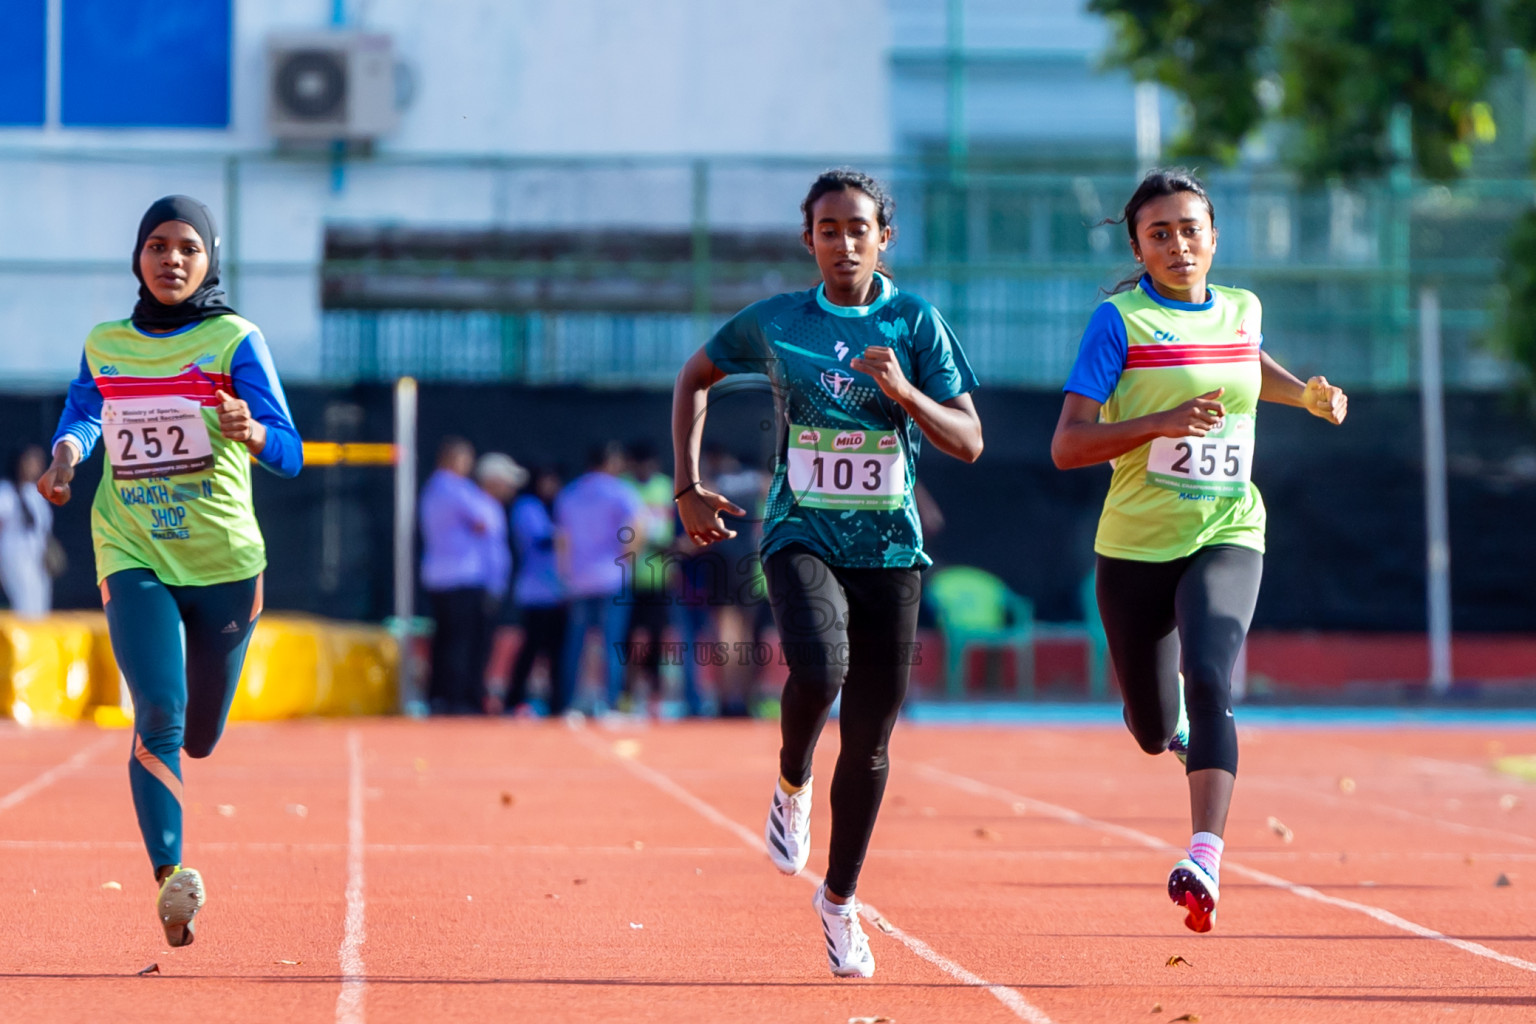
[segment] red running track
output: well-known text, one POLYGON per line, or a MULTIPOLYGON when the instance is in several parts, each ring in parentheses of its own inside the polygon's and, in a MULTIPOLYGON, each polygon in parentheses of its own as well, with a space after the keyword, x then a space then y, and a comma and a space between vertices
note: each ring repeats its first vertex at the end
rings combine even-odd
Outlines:
MULTIPOLYGON (((504 1021, 831 1022, 1161 1022, 1197 1015, 1202 1023, 1506 1021, 1536 1020, 1536 790, 1488 769, 1494 755, 1536 751, 1536 731, 1247 729, 1216 933, 1191 935, 1161 890, 1176 844, 1186 841, 1185 792, 1176 761, 1142 756, 1127 735, 1111 729, 898 727, 890 791, 860 892, 895 930, 868 927, 879 970, 869 982, 830 977, 806 879, 778 876, 760 849, 760 827, 775 769, 776 727, 752 722, 572 729, 555 723, 370 720, 234 726, 213 758, 188 765, 188 862, 204 871, 211 896, 194 947, 168 952, 152 916, 153 883, 134 826, 125 777, 126 733, 0 729, 0 1019, 21 1021, 282 1022, 504 1021)), ((828 824, 824 799, 813 816, 813 869, 822 865, 828 824)), ((837 747, 833 728, 817 760, 825 780, 837 747)))

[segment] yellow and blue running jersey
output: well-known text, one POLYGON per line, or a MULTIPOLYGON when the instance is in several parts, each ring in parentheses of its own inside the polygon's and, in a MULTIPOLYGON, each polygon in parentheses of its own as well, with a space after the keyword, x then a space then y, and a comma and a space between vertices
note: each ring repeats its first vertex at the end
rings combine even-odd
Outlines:
POLYGON ((779 417, 775 471, 766 504, 761 551, 763 557, 790 544, 803 545, 831 565, 855 568, 907 568, 929 566, 912 490, 923 432, 901 406, 886 396, 871 377, 848 366, 870 345, 891 346, 908 381, 939 403, 976 389, 977 381, 948 325, 930 304, 901 290, 882 273, 879 296, 866 307, 841 307, 826 301, 823 287, 775 296, 749 306, 726 323, 706 345, 706 354, 723 373, 765 373, 774 390, 779 417))
POLYGON ((1205 437, 1158 438, 1115 459, 1113 476, 1098 527, 1095 550, 1103 556, 1145 561, 1170 561, 1213 544, 1235 544, 1263 552, 1266 515, 1262 499, 1250 480, 1261 375, 1262 310, 1258 297, 1243 289, 1209 286, 1206 303, 1184 303, 1162 297, 1145 275, 1136 289, 1114 295, 1099 306, 1088 323, 1066 390, 1102 403, 1102 421, 1121 422, 1175 408, 1191 399, 1224 387, 1225 421, 1205 437))

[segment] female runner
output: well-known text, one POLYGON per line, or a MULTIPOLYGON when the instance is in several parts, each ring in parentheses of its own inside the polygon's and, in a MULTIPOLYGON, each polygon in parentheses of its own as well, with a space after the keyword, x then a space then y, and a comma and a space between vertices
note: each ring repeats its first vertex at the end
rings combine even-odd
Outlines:
POLYGON ((208 757, 221 735, 261 604, 266 549, 252 509, 250 457, 282 477, 294 477, 302 467, 302 446, 266 345, 256 326, 237 316, 218 287, 218 235, 208 208, 184 195, 156 201, 141 219, 132 266, 141 288, 131 319, 98 324, 86 338, 79 376, 72 383, 53 446, 53 461, 37 489, 57 506, 70 500, 74 467, 105 441, 105 466, 91 512, 96 569, 114 653, 132 695, 135 720, 129 779, 138 821, 158 883, 157 913, 170 946, 190 945, 206 892, 198 871, 182 867, 182 751, 194 758, 208 757))
POLYGON ((1186 912, 1186 926, 1207 933, 1215 921, 1224 830, 1237 769, 1237 742, 1229 679, 1253 614, 1261 577, 1266 509, 1250 479, 1258 400, 1297 406, 1336 425, 1346 417, 1347 397, 1320 375, 1302 383, 1262 350, 1261 306, 1251 291, 1207 284, 1217 242, 1213 206, 1203 186, 1187 172, 1175 169, 1148 172, 1123 209, 1132 254, 1144 268, 1098 307, 1085 330, 1052 443, 1053 460, 1062 469, 1112 462, 1113 475, 1097 533, 1097 600, 1131 732, 1144 750, 1155 755, 1171 748, 1187 765, 1193 832, 1187 856, 1175 865, 1168 880, 1169 897, 1186 912))
POLYGON ((824 279, 817 288, 763 299, 736 315, 682 367, 674 390, 673 433, 679 515, 686 533, 701 546, 735 536, 720 515, 745 516, 745 510, 700 484, 699 453, 709 388, 729 373, 763 373, 773 382, 780 416, 777 463, 766 506, 761 548, 768 591, 789 672, 782 700, 780 765, 765 832, 769 856, 781 872, 797 874, 808 861, 813 749, 839 690, 841 749, 831 787, 832 826, 826 879, 814 895, 833 975, 869 977, 875 967, 853 898, 889 772, 887 743, 905 694, 918 613, 921 569, 928 565, 913 496, 915 465, 924 436, 942 451, 972 463, 982 452, 982 430, 970 396, 976 381, 947 324, 929 303, 899 290, 878 262, 892 238, 893 203, 880 184, 865 174, 839 169, 817 177, 803 203, 804 240, 824 279))

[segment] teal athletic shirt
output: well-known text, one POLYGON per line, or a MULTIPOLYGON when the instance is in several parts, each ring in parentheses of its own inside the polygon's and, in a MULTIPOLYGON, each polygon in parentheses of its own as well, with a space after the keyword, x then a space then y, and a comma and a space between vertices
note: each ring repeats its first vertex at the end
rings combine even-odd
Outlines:
POLYGON ((842 307, 825 300, 824 287, 775 296, 747 307, 725 324, 706 345, 706 354, 724 374, 765 373, 773 387, 780 420, 774 476, 766 504, 761 551, 763 558, 791 544, 802 545, 833 566, 856 568, 908 568, 929 566, 913 494, 923 432, 904 409, 884 394, 869 375, 851 370, 848 364, 872 344, 892 347, 907 380, 929 397, 940 403, 976 389, 977 381, 947 323, 928 302, 900 291, 889 277, 876 274, 881 294, 867 307, 842 307))

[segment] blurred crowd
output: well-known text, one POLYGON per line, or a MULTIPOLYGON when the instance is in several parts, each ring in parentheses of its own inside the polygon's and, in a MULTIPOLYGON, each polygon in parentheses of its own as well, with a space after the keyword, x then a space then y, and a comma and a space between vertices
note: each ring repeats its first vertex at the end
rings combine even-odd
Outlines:
POLYGON ((759 692, 764 632, 772 626, 757 551, 760 514, 770 478, 761 468, 718 447, 706 447, 700 460, 704 484, 754 513, 730 539, 700 550, 677 526, 673 480, 661 469, 660 455, 649 442, 606 443, 591 451, 584 472, 569 479, 558 466, 525 467, 503 452, 480 453, 464 438, 447 437, 440 443, 435 470, 423 487, 418 508, 423 544, 421 578, 434 622, 426 696, 433 714, 509 714, 527 716, 618 711, 661 715, 666 704, 687 716, 746 716, 764 708, 759 692))
POLYGON ((46 469, 48 456, 40 445, 25 445, 14 450, 0 469, 0 594, 14 614, 24 618, 40 618, 48 614, 52 606, 52 583, 65 569, 63 550, 52 534, 53 508, 36 489, 36 482, 46 469))

